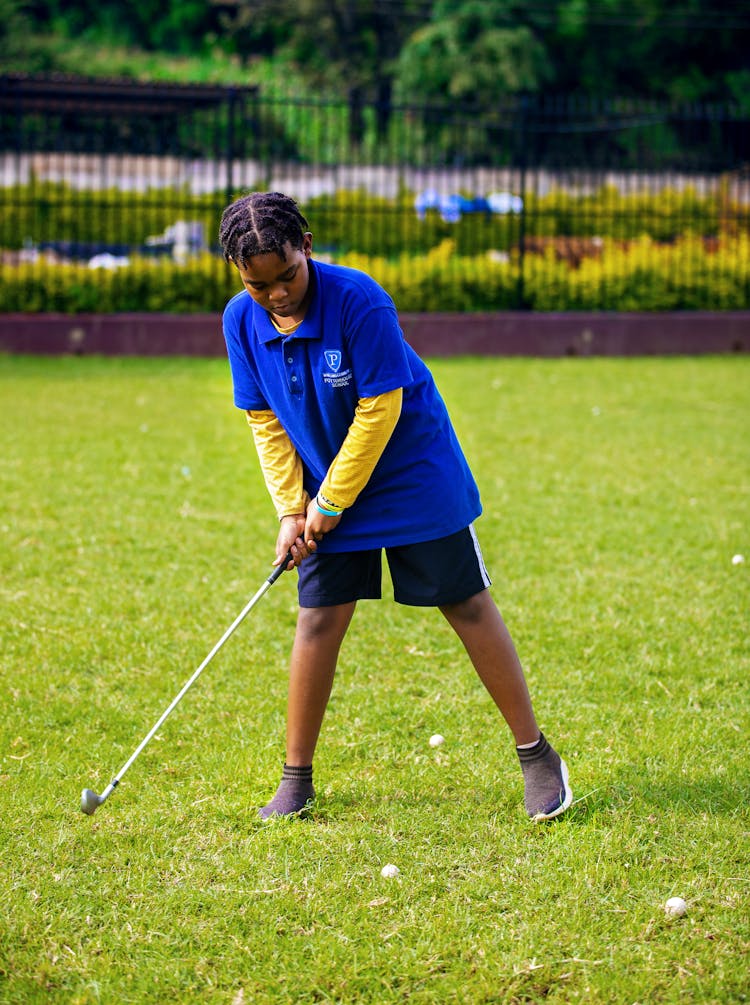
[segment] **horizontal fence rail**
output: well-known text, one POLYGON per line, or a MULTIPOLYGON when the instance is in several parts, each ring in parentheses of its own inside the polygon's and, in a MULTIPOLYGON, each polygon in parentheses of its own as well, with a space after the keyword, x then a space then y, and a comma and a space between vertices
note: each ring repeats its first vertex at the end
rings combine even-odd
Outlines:
POLYGON ((243 191, 274 188, 296 197, 314 232, 316 256, 368 270, 386 286, 402 311, 743 310, 750 301, 750 119, 728 106, 673 107, 641 102, 598 102, 564 98, 501 98, 491 112, 456 106, 369 106, 343 99, 303 98, 246 88, 162 85, 0 76, 0 312, 217 312, 240 285, 220 254, 216 238, 222 207, 243 191))

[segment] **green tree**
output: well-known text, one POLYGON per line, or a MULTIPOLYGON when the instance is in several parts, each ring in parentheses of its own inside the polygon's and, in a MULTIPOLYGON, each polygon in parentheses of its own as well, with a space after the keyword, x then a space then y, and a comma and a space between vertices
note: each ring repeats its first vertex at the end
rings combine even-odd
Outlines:
POLYGON ((750 83, 746 53, 750 44, 750 8, 732 0, 718 4, 704 0, 683 0, 678 4, 657 0, 563 0, 558 6, 556 25, 552 26, 552 50, 555 56, 555 86, 560 91, 577 91, 592 95, 646 97, 688 102, 739 99, 750 83))
POLYGON ((37 27, 44 31, 52 31, 72 37, 87 37, 105 41, 111 44, 135 46, 147 50, 184 54, 201 52, 208 38, 215 36, 218 26, 218 15, 214 7, 203 0, 140 0, 135 4, 125 0, 109 0, 105 3, 95 0, 28 0, 26 5, 37 27))
POLYGON ((537 91, 552 79, 553 72, 546 45, 533 13, 524 12, 524 5, 510 0, 437 0, 430 22, 417 29, 402 48, 398 64, 398 92, 403 99, 449 99, 471 102, 482 106, 491 104, 499 95, 524 91, 537 91))
POLYGON ((246 58, 259 42, 273 40, 273 45, 299 67, 312 86, 349 95, 351 137, 355 142, 362 137, 362 110, 365 102, 375 105, 378 133, 384 133, 390 114, 393 82, 397 60, 405 39, 424 16, 425 0, 299 0, 285 9, 277 0, 217 0, 225 10, 222 22, 238 53, 246 58))
POLYGON ((725 0, 720 5, 707 0, 683 0, 677 5, 666 0, 529 0, 525 4, 506 0, 436 0, 428 23, 418 27, 405 42, 398 61, 397 86, 400 97, 413 100, 444 98, 473 101, 480 106, 490 106, 499 95, 521 91, 583 94, 592 97, 625 96, 692 101, 750 100, 750 69, 746 55, 750 46, 750 9, 738 0, 725 0))
POLYGON ((19 57, 23 57, 29 50, 28 37, 29 23, 23 0, 0 0, 0 53, 5 64, 9 66, 14 64, 19 57))
POLYGON ((386 128, 393 92, 403 101, 454 100, 489 108, 501 95, 522 92, 575 93, 593 97, 627 96, 684 101, 734 101, 750 106, 750 10, 746 0, 459 0, 301 0, 285 5, 269 0, 109 0, 0 0, 0 39, 5 65, 31 70, 54 69, 55 45, 35 45, 24 19, 45 36, 85 38, 100 46, 107 43, 182 54, 201 54, 217 43, 248 61, 274 54, 300 68, 312 89, 349 95, 352 138, 361 134, 362 108, 373 103, 381 135, 386 128))

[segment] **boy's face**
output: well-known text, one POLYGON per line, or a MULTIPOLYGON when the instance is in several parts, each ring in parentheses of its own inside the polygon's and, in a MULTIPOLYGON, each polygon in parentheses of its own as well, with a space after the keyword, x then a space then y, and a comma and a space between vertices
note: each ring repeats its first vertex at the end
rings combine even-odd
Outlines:
POLYGON ((302 249, 294 249, 288 241, 284 248, 286 260, 275 253, 266 253, 254 256, 247 262, 241 265, 235 263, 246 290, 255 302, 278 318, 296 321, 302 318, 307 305, 306 298, 309 286, 309 272, 308 263, 312 250, 312 234, 304 234, 302 249))

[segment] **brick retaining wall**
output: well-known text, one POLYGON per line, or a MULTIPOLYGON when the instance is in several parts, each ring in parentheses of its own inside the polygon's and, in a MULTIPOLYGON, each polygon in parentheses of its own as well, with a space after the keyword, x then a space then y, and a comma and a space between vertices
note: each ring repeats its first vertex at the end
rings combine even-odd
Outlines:
MULTIPOLYGON (((653 313, 567 313, 403 314, 400 319, 406 338, 421 356, 431 357, 459 355, 556 357, 563 356, 627 356, 750 352, 750 311, 718 313, 701 312, 653 313)), ((170 315, 145 313, 102 315, 21 314, 0 315, 0 351, 43 355, 80 354, 159 356, 179 355, 212 357, 225 355, 219 314, 170 315)))

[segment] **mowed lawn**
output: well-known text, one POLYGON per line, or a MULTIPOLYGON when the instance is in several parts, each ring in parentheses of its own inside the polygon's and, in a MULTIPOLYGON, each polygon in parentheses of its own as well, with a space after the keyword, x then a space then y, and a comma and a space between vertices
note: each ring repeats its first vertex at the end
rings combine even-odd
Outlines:
POLYGON ((232 406, 228 366, 221 360, 37 359, 0 357, 0 507, 3 717, 0 776, 0 1001, 18 1003, 568 1003, 740 1002, 750 995, 749 683, 750 517, 750 360, 744 357, 554 360, 462 358, 431 363, 482 491, 485 513, 476 525, 497 598, 523 659, 541 726, 568 761, 577 802, 561 820, 536 827, 523 814, 521 777, 510 736, 440 614, 397 607, 389 597, 361 605, 345 644, 315 766, 319 799, 309 820, 259 825, 254 812, 275 790, 283 758, 286 665, 296 614, 294 574, 284 574, 248 617, 93 818, 78 810, 83 786, 101 792, 270 571, 276 526, 244 419, 232 406), (668 918, 663 903, 676 894, 688 901, 685 917, 668 918), (397 878, 380 876, 387 862, 399 866, 397 878))

